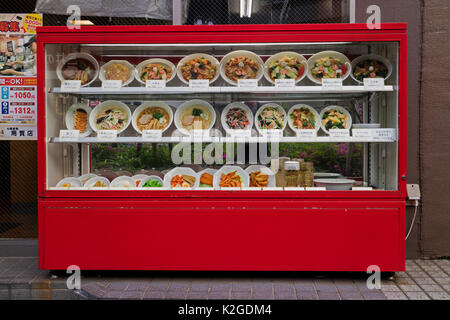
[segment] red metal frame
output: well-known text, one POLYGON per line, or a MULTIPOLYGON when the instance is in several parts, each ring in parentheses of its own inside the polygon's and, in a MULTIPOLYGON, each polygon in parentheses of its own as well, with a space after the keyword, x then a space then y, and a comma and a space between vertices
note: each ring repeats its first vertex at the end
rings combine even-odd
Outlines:
POLYGON ((74 263, 85 269, 238 270, 356 270, 365 271, 371 259, 385 271, 404 270, 404 236, 406 184, 406 168, 406 95, 407 75, 406 24, 389 23, 381 25, 381 29, 369 30, 365 24, 265 25, 167 26, 131 26, 83 27, 79 30, 70 30, 65 27, 38 27, 38 102, 38 167, 40 267, 46 269, 63 269, 74 263), (399 113, 398 148, 398 191, 361 191, 357 192, 331 191, 314 192, 274 191, 216 191, 212 192, 192 191, 154 191, 150 192, 126 191, 58 191, 46 190, 46 163, 45 108, 45 67, 44 43, 179 43, 314 42, 348 42, 352 41, 394 41, 399 43, 399 74, 398 91, 399 113), (165 241, 161 242, 162 233, 142 235, 142 227, 152 227, 170 233, 165 241), (301 226, 303 234, 286 236, 286 232, 294 232, 293 226, 301 226), (227 261, 219 257, 219 251, 231 252, 227 261), (256 231, 259 227, 267 237, 269 232, 271 241, 256 231), (143 253, 151 245, 153 253, 143 253), (180 248, 190 251, 190 256, 183 253, 180 248), (177 252, 178 258, 171 256, 170 252, 177 252), (109 238, 110 248, 103 242, 109 238), (177 226, 171 233, 170 226, 177 226), (87 236, 77 237, 78 232, 87 236), (103 257, 97 256, 100 249, 103 257), (273 199, 279 199, 274 206, 273 199), (264 258, 257 256, 264 253, 264 258))

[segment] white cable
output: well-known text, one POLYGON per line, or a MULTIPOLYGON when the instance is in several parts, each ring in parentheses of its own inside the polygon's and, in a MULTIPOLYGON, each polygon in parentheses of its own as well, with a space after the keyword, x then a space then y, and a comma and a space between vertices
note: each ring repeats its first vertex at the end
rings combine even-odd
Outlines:
POLYGON ((407 240, 411 232, 414 225, 414 223, 416 216, 418 208, 418 200, 415 200, 415 209, 413 219, 410 226, 409 230, 406 236, 405 241, 407 240))

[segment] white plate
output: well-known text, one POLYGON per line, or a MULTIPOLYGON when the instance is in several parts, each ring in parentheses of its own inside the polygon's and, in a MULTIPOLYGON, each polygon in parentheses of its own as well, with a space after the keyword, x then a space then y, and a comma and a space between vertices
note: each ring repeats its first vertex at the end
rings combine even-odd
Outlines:
POLYGON ((132 125, 135 131, 136 131, 142 135, 142 131, 138 128, 137 122, 137 118, 141 112, 150 107, 159 107, 164 109, 169 113, 169 117, 170 117, 168 125, 162 130, 162 132, 166 131, 171 125, 173 121, 173 112, 170 106, 163 102, 157 101, 147 101, 142 103, 139 107, 137 107, 133 113, 132 118, 132 125))
POLYGON ((386 80, 390 77, 392 73, 393 67, 390 61, 384 57, 379 55, 373 54, 369 54, 367 55, 363 55, 356 58, 351 62, 352 70, 351 74, 351 78, 360 84, 361 84, 365 83, 356 79, 353 74, 353 71, 358 63, 367 60, 374 60, 378 61, 382 63, 386 66, 388 70, 388 74, 384 80, 386 80))
POLYGON ((315 118, 315 127, 316 133, 320 128, 320 117, 318 112, 312 107, 308 105, 304 104, 296 104, 290 108, 287 114, 288 123, 290 128, 295 132, 296 132, 301 130, 297 128, 293 125, 293 120, 291 119, 291 115, 294 110, 299 109, 303 107, 309 109, 314 116, 315 118))
POLYGON ((155 189, 160 187, 143 187, 145 183, 149 180, 153 181, 154 180, 158 180, 161 184, 161 188, 165 187, 164 186, 164 182, 163 179, 162 179, 158 176, 154 175, 150 175, 145 178, 142 179, 138 187, 139 188, 150 188, 155 189))
POLYGON ((92 110, 87 104, 79 103, 75 103, 68 109, 65 115, 65 123, 68 130, 74 130, 75 111, 78 109, 83 109, 87 114, 87 118, 86 131, 83 133, 80 132, 79 136, 81 137, 85 137, 89 136, 92 132, 89 121, 89 117, 90 113, 92 110))
POLYGON ((303 65, 305 69, 303 75, 294 82, 297 83, 301 81, 306 76, 307 72, 307 59, 303 56, 300 54, 295 52, 285 51, 286 52, 282 52, 275 54, 268 58, 264 64, 264 75, 267 81, 275 85, 275 81, 271 79, 269 72, 269 68, 270 64, 286 56, 289 56, 297 58, 303 65))
POLYGON ((99 75, 99 79, 102 81, 109 80, 107 79, 106 78, 106 72, 109 66, 113 64, 120 64, 124 66, 129 69, 130 73, 129 77, 126 81, 122 82, 122 86, 126 86, 133 81, 134 77, 134 67, 132 64, 125 60, 111 60, 103 65, 100 69, 99 75))
POLYGON ((228 134, 233 134, 231 133, 237 129, 234 129, 230 128, 226 122, 226 115, 230 109, 234 108, 238 108, 243 110, 247 115, 247 117, 250 123, 246 128, 241 130, 251 131, 251 130, 253 126, 253 115, 251 110, 248 106, 243 103, 239 102, 234 102, 229 104, 223 109, 223 110, 221 114, 221 122, 222 126, 228 134))
POLYGON ((88 180, 92 178, 97 177, 97 175, 92 173, 88 173, 83 175, 78 178, 82 183, 83 186, 88 180))
POLYGON ((184 167, 176 167, 165 174, 164 179, 164 187, 170 189, 189 189, 187 188, 181 188, 183 187, 176 188, 172 188, 171 185, 171 179, 176 175, 187 175, 192 176, 196 178, 194 184, 192 188, 193 189, 197 188, 199 185, 199 180, 200 180, 198 175, 195 171, 190 168, 184 167))
MULTIPOLYGON (((199 179, 200 179, 203 174, 206 173, 207 173, 213 176, 213 180, 214 179, 214 175, 217 171, 217 169, 205 168, 207 169, 205 169, 201 171, 197 172, 199 179)), ((209 187, 201 186, 203 188, 213 188, 213 186, 209 187)), ((199 181, 199 188, 201 183, 199 181)))
POLYGON ((145 179, 149 177, 149 175, 141 174, 137 174, 133 176, 132 177, 133 181, 134 180, 136 188, 137 187, 139 187, 139 185, 141 181, 141 180, 145 179), (137 186, 136 184, 137 182, 137 186))
POLYGON ((287 119, 287 115, 283 107, 275 103, 268 103, 263 105, 257 110, 257 111, 255 115, 254 121, 256 129, 259 132, 257 133, 263 134, 263 132, 267 129, 263 129, 259 128, 259 124, 258 117, 264 108, 269 107, 275 107, 281 110, 282 110, 283 118, 284 119, 283 123, 283 127, 280 129, 273 129, 275 130, 279 130, 284 131, 284 130, 286 126, 287 119))
POLYGON ((89 123, 92 129, 96 132, 97 132, 101 129, 97 129, 96 124, 96 119, 97 115, 103 111, 103 110, 114 106, 117 107, 121 108, 127 114, 128 118, 128 119, 125 125, 122 129, 118 130, 117 129, 117 134, 119 134, 126 129, 129 125, 132 119, 132 115, 130 110, 128 106, 123 103, 119 101, 112 100, 108 100, 98 105, 91 111, 89 119, 89 123))
POLYGON ((102 189, 108 189, 110 185, 110 183, 108 179, 104 177, 97 176, 90 179, 85 183, 84 188, 89 189, 89 188, 93 188, 101 190, 102 189), (100 181, 106 184, 108 186, 106 187, 93 187, 97 181, 100 181))
POLYGON ((181 125, 181 121, 180 117, 184 109, 185 109, 194 105, 198 105, 202 106, 206 108, 211 111, 210 112, 212 117, 212 120, 209 127, 204 130, 209 130, 214 126, 216 119, 216 114, 214 109, 212 105, 207 102, 203 100, 195 99, 184 102, 177 109, 175 113, 174 119, 175 125, 180 132, 186 135, 189 135, 189 130, 186 129, 181 125))
POLYGON ((314 179, 315 184, 319 187, 326 187, 326 190, 351 190, 352 187, 355 182, 355 180, 349 179, 314 179))
POLYGON ((62 75, 62 69, 63 67, 68 61, 76 59, 85 59, 89 61, 93 64, 95 71, 94 78, 93 76, 92 80, 81 86, 82 87, 88 86, 97 79, 99 72, 100 67, 99 66, 98 62, 92 55, 85 53, 80 52, 78 53, 72 53, 65 56, 63 60, 58 64, 56 71, 58 79, 62 82, 70 79, 65 79, 62 75))
POLYGON ((374 129, 381 128, 381 124, 379 123, 358 123, 356 124, 352 124, 352 129, 374 129))
POLYGON ((268 176, 268 184, 265 188, 267 187, 272 188, 272 187, 276 187, 276 181, 274 173, 273 174, 272 170, 265 166, 261 165, 249 165, 245 170, 249 175, 249 186, 250 184, 250 173, 257 171, 261 171, 261 173, 269 175, 268 176))
POLYGON ((348 70, 347 71, 340 79, 344 80, 351 74, 352 70, 351 64, 349 59, 343 54, 335 51, 323 51, 313 55, 308 59, 307 64, 308 64, 307 71, 307 77, 313 82, 317 84, 321 84, 322 83, 321 79, 317 79, 312 76, 311 69, 314 65, 316 61, 322 58, 329 57, 331 57, 339 59, 342 63, 346 65, 348 70))
POLYGON ((344 129, 350 129, 352 125, 352 119, 348 111, 344 108, 340 106, 331 105, 333 106, 329 106, 323 109, 322 110, 319 116, 320 121, 320 125, 322 129, 325 133, 329 134, 329 131, 323 126, 322 122, 322 118, 325 112, 329 111, 333 109, 342 112, 347 117, 346 124, 346 128, 344 129))
POLYGON ((71 177, 66 177, 68 178, 64 178, 57 183, 56 187, 59 188, 68 188, 66 189, 74 188, 78 188, 82 187, 82 183, 80 179, 79 178, 71 177), (64 184, 70 184, 70 187, 65 187, 61 186, 64 184))
POLYGON ((142 84, 146 85, 146 82, 142 81, 140 77, 141 72, 144 67, 149 64, 163 64, 167 66, 171 69, 171 77, 165 81, 167 83, 173 79, 177 73, 175 65, 171 62, 165 59, 155 58, 151 58, 153 59, 148 59, 143 61, 137 65, 134 72, 134 76, 136 80, 142 84))
POLYGON ((228 78, 226 75, 225 68, 226 64, 230 61, 230 59, 242 56, 253 59, 259 65, 258 70, 256 76, 256 81, 260 81, 264 73, 264 64, 262 59, 256 54, 250 51, 244 50, 238 50, 229 53, 222 58, 220 64, 220 74, 223 79, 228 83, 232 85, 237 86, 238 82, 228 78))
POLYGON ((208 54, 200 53, 195 53, 197 54, 192 54, 187 56, 180 60, 178 64, 177 65, 177 75, 180 80, 185 84, 189 84, 189 81, 183 78, 181 70, 181 68, 184 64, 190 60, 197 58, 202 57, 210 61, 216 68, 216 73, 213 79, 211 79, 209 83, 211 84, 215 81, 216 81, 219 76, 220 72, 219 71, 220 65, 217 59, 214 57, 208 54))
POLYGON ((132 177, 126 176, 119 176, 112 181, 110 185, 110 188, 121 188, 134 189, 135 187, 135 181, 132 177))
POLYGON ((323 173, 315 172, 314 175, 315 178, 323 179, 327 179, 336 178, 340 177, 340 174, 336 173, 323 173))
MULTIPOLYGON (((214 174, 213 179, 213 185, 214 189, 221 189, 220 185, 221 177, 222 174, 227 174, 234 171, 237 171, 241 178, 241 188, 245 188, 249 186, 249 176, 247 172, 245 170, 238 166, 224 166, 221 168, 214 174)), ((222 189, 226 189, 228 188, 224 188, 222 189)))

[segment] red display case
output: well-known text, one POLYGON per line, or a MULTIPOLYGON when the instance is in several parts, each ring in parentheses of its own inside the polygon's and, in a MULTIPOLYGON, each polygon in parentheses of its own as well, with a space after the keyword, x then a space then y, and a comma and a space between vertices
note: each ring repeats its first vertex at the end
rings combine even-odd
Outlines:
MULTIPOLYGON (((39 261, 41 269, 64 269, 73 264, 84 270, 260 270, 307 271, 366 271, 369 266, 376 265, 383 271, 404 271, 405 251, 406 147, 407 73, 406 24, 382 24, 380 29, 369 29, 363 24, 319 24, 311 25, 137 26, 93 26, 70 30, 65 27, 38 27, 38 75, 39 261), (129 129, 114 139, 100 139, 92 135, 67 142, 59 131, 68 128, 64 118, 73 103, 84 103, 91 108, 98 102, 109 100, 122 101, 133 107, 143 101, 166 101, 176 110, 182 101, 198 98, 211 102, 218 114, 215 127, 221 130, 220 113, 225 103, 244 101, 249 105, 272 102, 289 107, 298 102, 307 103, 319 110, 325 106, 343 104, 351 111, 355 123, 380 123, 382 128, 393 129, 387 139, 382 133, 362 132, 358 137, 353 131, 343 137, 325 135, 321 130, 314 140, 286 132, 280 141, 288 152, 310 146, 324 147, 345 144, 360 150, 360 163, 355 156, 360 188, 342 191, 293 188, 221 190, 189 189, 185 190, 93 189, 55 187, 62 178, 93 172, 104 161, 99 151, 107 145, 121 153, 125 148, 172 148, 184 138, 153 137, 146 140, 129 129), (326 50, 341 52, 351 60, 365 54, 375 54, 388 58, 392 74, 383 83, 373 87, 365 86, 348 76, 339 87, 324 88, 305 78, 293 87, 279 88, 262 78, 256 87, 233 87, 220 78, 208 88, 191 89, 177 78, 160 89, 147 88, 135 80, 126 86, 113 91, 102 88, 98 79, 86 86, 65 92, 58 77, 58 66, 67 54, 73 52, 87 52, 101 63, 116 59, 129 61, 133 66, 148 58, 165 58, 176 64, 182 57, 199 52, 213 55, 220 61, 226 54, 236 50, 248 50, 254 52, 264 60, 280 51, 300 52, 306 58, 326 50)), ((203 142, 228 142, 229 136, 217 141, 212 139, 203 142)), ((256 137, 247 137, 245 145, 249 146, 256 137)), ((316 159, 315 168, 324 165, 316 159)))

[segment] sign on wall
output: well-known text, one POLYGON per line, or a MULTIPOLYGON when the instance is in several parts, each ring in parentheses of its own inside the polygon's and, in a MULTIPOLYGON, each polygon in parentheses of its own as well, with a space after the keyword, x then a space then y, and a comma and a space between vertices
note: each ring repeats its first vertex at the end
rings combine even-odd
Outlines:
POLYGON ((36 27, 42 26, 42 15, 38 14, 0 14, 0 104, 1 108, 0 117, 0 140, 35 140, 37 136, 37 79, 36 56, 36 41, 35 39, 36 27))

